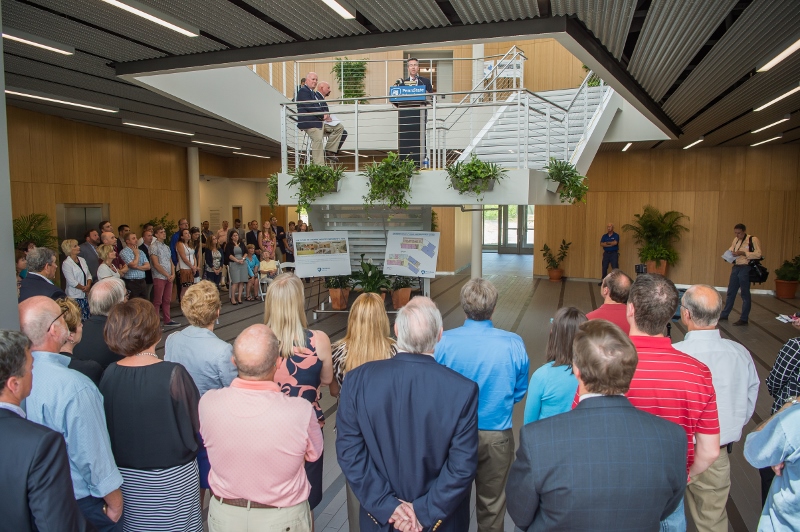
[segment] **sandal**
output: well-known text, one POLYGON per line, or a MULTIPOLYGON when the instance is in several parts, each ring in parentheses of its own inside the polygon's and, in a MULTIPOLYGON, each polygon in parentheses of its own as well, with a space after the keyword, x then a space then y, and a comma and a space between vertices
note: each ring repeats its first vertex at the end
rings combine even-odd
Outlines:
POLYGON ((232 300, 230 301, 231 305, 237 305, 238 303, 236 301, 232 300))

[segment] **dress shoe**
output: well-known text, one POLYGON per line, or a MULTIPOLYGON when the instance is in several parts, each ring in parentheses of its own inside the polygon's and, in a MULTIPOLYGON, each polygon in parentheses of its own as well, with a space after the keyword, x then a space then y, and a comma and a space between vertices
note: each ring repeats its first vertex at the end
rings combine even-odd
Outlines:
POLYGON ((748 321, 739 320, 735 322, 732 324, 735 326, 741 326, 748 325, 748 321))
POLYGON ((717 320, 720 321, 728 321, 728 317, 726 316, 719 316, 721 317, 717 320))

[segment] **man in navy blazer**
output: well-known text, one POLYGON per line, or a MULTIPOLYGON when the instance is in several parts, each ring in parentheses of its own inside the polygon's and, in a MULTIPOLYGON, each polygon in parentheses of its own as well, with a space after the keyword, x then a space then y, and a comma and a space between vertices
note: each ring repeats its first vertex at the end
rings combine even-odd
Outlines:
POLYGON ((520 431, 521 442, 507 484, 508 511, 516 526, 525 531, 579 530, 594 531, 658 531, 661 521, 676 510, 685 492, 687 439, 681 426, 635 408, 623 394, 627 392, 638 362, 636 350, 629 338, 616 325, 601 319, 583 323, 575 337, 573 370, 579 384, 580 402, 574 410, 526 425, 520 431))
POLYGON ((469 505, 471 485, 476 474, 478 438, 477 420, 478 386, 456 372, 438 364, 433 357, 434 348, 442 333, 442 317, 434 303, 427 297, 416 297, 398 312, 395 328, 399 353, 392 359, 368 363, 348 372, 343 384, 337 416, 337 458, 347 481, 360 502, 360 527, 362 531, 388 531, 394 528, 413 531, 463 532, 469 529, 469 505))
POLYGON ((342 134, 344 128, 341 123, 332 124, 333 119, 329 113, 329 108, 324 98, 316 89, 318 81, 317 73, 308 72, 305 83, 297 92, 296 101, 298 102, 297 109, 298 114, 313 113, 318 113, 313 115, 298 116, 298 129, 306 131, 312 142, 312 157, 314 163, 320 165, 325 164, 325 155, 335 158, 338 151, 342 134), (328 139, 323 151, 323 140, 327 134, 328 139))
POLYGON ((22 281, 20 285, 19 302, 35 296, 45 296, 55 300, 62 298, 66 298, 66 293, 53 283, 58 267, 55 254, 51 249, 44 247, 37 247, 27 253, 28 274, 22 281))
POLYGON ((94 530, 86 522, 75 500, 65 442, 61 434, 41 425, 28 421, 20 405, 23 399, 29 395, 32 388, 32 374, 33 358, 30 351, 30 342, 24 334, 14 331, 0 331, 0 435, 0 484, 3 488, 3 495, 0 499, 1 529, 12 531, 75 531, 94 530))
POLYGON ((427 93, 434 93, 431 82, 428 78, 422 77, 418 75, 419 71, 419 59, 411 57, 407 61, 408 77, 404 79, 405 85, 424 85, 427 93))

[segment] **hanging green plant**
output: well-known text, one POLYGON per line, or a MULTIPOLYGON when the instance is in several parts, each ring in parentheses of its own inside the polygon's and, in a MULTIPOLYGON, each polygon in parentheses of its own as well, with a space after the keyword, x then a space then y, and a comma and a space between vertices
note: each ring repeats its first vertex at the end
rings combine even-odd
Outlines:
POLYGON ((273 212, 278 204, 278 177, 277 173, 273 173, 268 179, 267 184, 268 188, 266 193, 268 204, 273 212))
POLYGON ((447 187, 457 190, 459 194, 476 196, 478 201, 482 201, 485 192, 492 190, 496 182, 506 177, 507 169, 496 164, 482 161, 473 153, 470 160, 466 162, 461 161, 447 167, 446 170, 450 179, 450 183, 447 187))
MULTIPOLYGON (((346 57, 342 58, 336 57, 334 66, 331 71, 341 92, 341 99, 359 99, 367 96, 365 90, 365 81, 367 66, 366 60, 350 60, 346 57)), ((367 103, 366 100, 360 100, 360 103, 367 103)))
POLYGON ((363 197, 366 209, 376 204, 381 204, 388 208, 406 209, 409 205, 409 196, 411 188, 411 180, 412 176, 419 173, 412 159, 401 159, 397 153, 389 152, 388 156, 380 162, 376 162, 366 166, 365 171, 360 174, 369 180, 369 192, 363 197))
POLYGON ((588 178, 580 174, 574 165, 568 161, 561 161, 551 157, 548 165, 543 168, 548 174, 546 179, 558 185, 557 192, 562 202, 573 204, 581 202, 585 203, 587 194, 589 189, 588 184, 588 178))
POLYGON ((14 244, 15 248, 19 248, 21 244, 28 242, 32 242, 38 247, 47 247, 52 249, 56 249, 58 241, 56 236, 52 234, 53 230, 49 216, 43 213, 34 213, 29 215, 24 215, 17 218, 13 219, 13 226, 14 244))
POLYGON ((288 184, 291 187, 296 187, 297 192, 296 196, 298 209, 307 212, 311 211, 311 206, 317 199, 330 193, 338 191, 339 182, 344 175, 344 166, 329 166, 310 163, 289 172, 292 177, 288 184))

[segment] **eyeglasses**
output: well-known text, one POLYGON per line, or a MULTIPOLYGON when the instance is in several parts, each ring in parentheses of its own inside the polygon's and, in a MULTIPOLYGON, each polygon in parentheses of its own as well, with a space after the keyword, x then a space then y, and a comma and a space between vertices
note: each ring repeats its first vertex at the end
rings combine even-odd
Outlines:
POLYGON ((69 309, 64 309, 49 325, 47 330, 49 331, 52 326, 62 317, 65 315, 68 310, 69 309))

